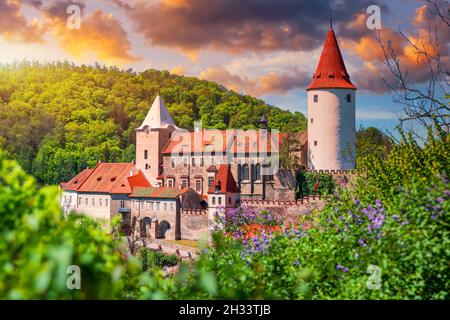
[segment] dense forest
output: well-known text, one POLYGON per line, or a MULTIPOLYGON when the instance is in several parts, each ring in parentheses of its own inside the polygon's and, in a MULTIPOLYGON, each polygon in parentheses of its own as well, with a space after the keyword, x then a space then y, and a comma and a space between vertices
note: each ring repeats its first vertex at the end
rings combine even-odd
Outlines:
POLYGON ((142 122, 158 90, 178 126, 192 130, 194 121, 201 120, 203 127, 221 129, 232 128, 257 128, 263 112, 268 113, 269 127, 287 131, 297 131, 306 129, 306 121, 304 115, 298 112, 292 113, 267 104, 251 96, 238 94, 216 83, 189 77, 174 75, 166 71, 148 70, 139 73, 130 69, 125 71, 114 67, 76 65, 68 63, 41 64, 36 62, 24 62, 0 66, 0 150, 18 161, 27 172, 33 174, 41 184, 54 184, 69 178, 87 166, 94 166, 98 161, 115 162, 134 160, 135 140, 134 130, 142 122))

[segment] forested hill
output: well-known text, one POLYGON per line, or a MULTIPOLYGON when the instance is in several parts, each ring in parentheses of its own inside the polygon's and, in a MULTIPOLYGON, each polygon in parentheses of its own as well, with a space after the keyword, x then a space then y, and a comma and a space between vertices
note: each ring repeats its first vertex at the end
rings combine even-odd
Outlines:
POLYGON ((240 95, 217 84, 191 77, 177 76, 165 71, 148 70, 141 73, 97 66, 77 66, 67 63, 42 64, 36 63, 25 62, 11 65, 0 65, 0 156, 14 158, 30 173, 37 177, 40 183, 58 183, 69 178, 87 166, 93 167, 99 160, 110 162, 130 161, 134 159, 135 128, 142 122, 159 88, 169 110, 178 126, 191 130, 194 121, 201 120, 204 127, 209 128, 225 129, 229 127, 248 129, 258 127, 260 118, 265 111, 268 115, 269 127, 287 131, 296 131, 306 129, 306 120, 300 112, 293 113, 266 104, 262 101, 247 95, 240 95))

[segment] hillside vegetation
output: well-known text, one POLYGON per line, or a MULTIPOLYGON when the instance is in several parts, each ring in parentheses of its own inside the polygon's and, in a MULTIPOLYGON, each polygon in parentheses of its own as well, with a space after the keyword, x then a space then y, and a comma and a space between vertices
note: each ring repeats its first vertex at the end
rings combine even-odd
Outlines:
POLYGON ((0 150, 17 160, 26 171, 34 175, 41 184, 53 184, 68 179, 87 166, 93 166, 99 161, 130 161, 134 159, 135 141, 134 129, 142 122, 159 88, 169 110, 178 126, 189 129, 193 128, 194 121, 201 120, 203 127, 221 129, 232 128, 257 128, 263 112, 268 112, 269 127, 287 131, 298 131, 306 128, 305 116, 297 112, 293 113, 269 105, 260 100, 247 95, 241 95, 215 83, 191 77, 173 75, 166 71, 148 70, 141 73, 97 66, 77 66, 67 63, 42 64, 29 62, 8 65, 0 65, 0 150))

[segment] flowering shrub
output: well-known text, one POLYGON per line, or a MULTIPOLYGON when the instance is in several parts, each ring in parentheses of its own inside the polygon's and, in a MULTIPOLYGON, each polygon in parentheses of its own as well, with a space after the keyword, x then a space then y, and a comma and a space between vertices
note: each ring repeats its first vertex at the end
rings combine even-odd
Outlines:
POLYGON ((281 218, 276 214, 268 210, 263 210, 259 212, 255 210, 245 207, 240 207, 236 209, 232 209, 224 210, 220 213, 217 213, 215 217, 216 224, 226 232, 233 234, 241 229, 250 225, 257 225, 270 227, 277 226, 281 225, 281 218))

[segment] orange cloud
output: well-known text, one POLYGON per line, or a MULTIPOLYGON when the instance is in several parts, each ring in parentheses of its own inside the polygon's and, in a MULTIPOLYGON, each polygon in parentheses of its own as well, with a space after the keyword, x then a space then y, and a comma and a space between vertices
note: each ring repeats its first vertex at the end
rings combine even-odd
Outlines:
MULTIPOLYGON (((412 22, 416 29, 410 30, 408 34, 404 37, 397 31, 384 27, 380 32, 381 40, 382 44, 386 47, 391 44, 400 62, 400 66, 402 70, 407 76, 408 81, 419 83, 425 82, 430 79, 429 66, 425 56, 419 54, 419 51, 426 51, 430 56, 434 57, 439 54, 443 65, 449 65, 448 50, 448 44, 450 41, 450 28, 443 25, 442 21, 434 14, 430 10, 429 3, 416 9, 415 14, 412 18, 412 22), (438 36, 434 33, 438 31, 438 36)), ((358 87, 380 93, 390 90, 383 80, 389 81, 393 78, 390 72, 382 63, 385 58, 382 50, 376 38, 379 34, 375 31, 371 32, 365 31, 361 33, 363 21, 361 15, 357 15, 351 23, 346 28, 351 32, 360 32, 359 36, 354 39, 346 39, 343 41, 344 47, 357 55, 363 62, 363 67, 355 73, 354 77, 357 81, 358 87)))
POLYGON ((6 0, 0 1, 0 36, 3 36, 7 40, 13 42, 33 42, 40 43, 44 42, 42 38, 46 30, 36 19, 30 22, 21 14, 22 5, 21 1, 15 0, 6 0))
POLYGON ((291 73, 279 73, 271 72, 262 76, 255 80, 246 77, 233 74, 221 67, 210 67, 200 73, 200 78, 211 81, 217 82, 234 91, 239 92, 244 92, 248 94, 258 96, 268 94, 284 94, 296 88, 303 88, 309 83, 310 79, 305 71, 295 70, 291 73))
POLYGON ((126 33, 119 21, 110 14, 107 14, 100 10, 96 10, 91 15, 82 18, 80 29, 67 29, 65 17, 46 15, 47 23, 51 28, 51 32, 64 50, 73 56, 78 59, 83 59, 91 54, 95 55, 97 59, 107 63, 127 63, 139 61, 140 57, 133 56, 130 52, 131 50, 131 44, 127 37, 126 33))
POLYGON ((170 73, 178 75, 184 75, 185 73, 185 68, 182 66, 175 66, 177 67, 173 67, 170 71, 170 73))

